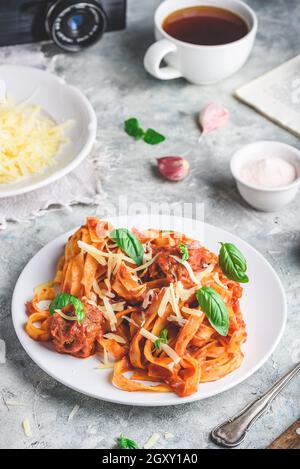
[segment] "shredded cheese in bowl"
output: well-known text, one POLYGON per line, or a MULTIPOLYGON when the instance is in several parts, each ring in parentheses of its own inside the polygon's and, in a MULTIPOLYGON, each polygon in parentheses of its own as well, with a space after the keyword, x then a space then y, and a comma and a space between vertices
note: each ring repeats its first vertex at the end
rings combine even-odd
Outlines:
POLYGON ((11 98, 0 104, 0 183, 11 183, 32 175, 42 172, 46 168, 55 164, 55 157, 61 145, 69 140, 62 134, 67 124, 66 122, 58 126, 38 105, 24 104, 16 104, 11 98))

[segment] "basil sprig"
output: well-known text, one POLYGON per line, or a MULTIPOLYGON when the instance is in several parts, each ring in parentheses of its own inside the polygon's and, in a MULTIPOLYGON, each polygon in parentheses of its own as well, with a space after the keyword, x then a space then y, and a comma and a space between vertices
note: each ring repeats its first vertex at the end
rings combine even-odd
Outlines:
POLYGON ((118 439, 118 448, 123 449, 139 449, 139 448, 136 442, 133 440, 127 438, 122 435, 120 435, 120 437, 118 439))
POLYGON ((154 145, 158 144, 164 141, 165 137, 161 134, 152 128, 148 128, 145 132, 140 125, 138 119, 134 118, 128 118, 124 123, 124 129, 127 134, 137 140, 143 139, 147 144, 154 145))
POLYGON ((161 348, 161 343, 162 343, 166 344, 168 341, 168 329, 165 328, 161 330, 159 339, 155 340, 154 345, 157 350, 161 348))
POLYGON ((73 305, 74 307, 75 314, 77 318, 78 323, 81 323, 85 316, 84 307, 82 303, 79 299, 72 295, 67 293, 60 293, 53 299, 49 307, 49 311, 51 315, 53 315, 57 309, 62 309, 69 305, 73 305))
POLYGON ((204 286, 196 292, 196 297, 199 304, 202 310, 206 315, 211 325, 220 335, 224 336, 228 336, 229 322, 229 315, 228 310, 221 296, 212 288, 207 286, 204 286))
POLYGON ((231 243, 221 243, 221 246, 219 254, 219 264, 224 274, 228 279, 243 283, 246 283, 250 280, 246 274, 247 268, 247 264, 246 260, 243 255, 235 245, 231 243))
POLYGON ((189 255, 188 248, 182 243, 180 243, 179 246, 182 256, 182 261, 187 261, 189 257, 189 255))
POLYGON ((143 263, 144 251, 143 247, 139 240, 129 230, 125 228, 119 228, 114 230, 110 234, 110 238, 138 265, 140 265, 143 263))

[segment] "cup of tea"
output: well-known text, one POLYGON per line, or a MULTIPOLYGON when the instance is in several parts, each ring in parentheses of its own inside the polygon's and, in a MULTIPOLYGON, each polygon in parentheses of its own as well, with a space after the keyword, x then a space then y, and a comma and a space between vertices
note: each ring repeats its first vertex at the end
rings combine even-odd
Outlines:
POLYGON ((240 0, 164 0, 157 9, 154 16, 156 42, 149 47, 144 58, 144 65, 147 71, 156 78, 166 80, 183 77, 192 83, 204 85, 218 82, 232 75, 244 65, 252 49, 257 31, 257 18, 255 13, 247 4, 240 0), (161 66, 163 60, 167 66, 161 66))

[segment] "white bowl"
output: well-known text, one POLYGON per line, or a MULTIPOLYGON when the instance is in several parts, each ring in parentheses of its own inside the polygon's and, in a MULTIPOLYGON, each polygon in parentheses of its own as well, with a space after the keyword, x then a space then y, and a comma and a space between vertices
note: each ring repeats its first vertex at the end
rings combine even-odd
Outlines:
POLYGON ((236 181, 238 190, 243 198, 253 207, 259 210, 270 212, 279 210, 291 201, 296 196, 300 183, 300 150, 287 144, 275 141, 260 141, 246 145, 235 153, 231 161, 231 171, 236 181), (241 176, 241 170, 244 165, 250 162, 270 155, 275 157, 279 157, 291 163, 295 166, 297 173, 297 178, 291 184, 277 188, 268 188, 262 189, 246 182, 241 176))
POLYGON ((55 122, 60 123, 71 120, 73 124, 67 127, 64 133, 69 139, 69 143, 62 145, 56 157, 57 163, 44 171, 10 184, 0 184, 0 198, 21 194, 40 188, 57 180, 77 167, 90 152, 95 141, 97 125, 97 119, 94 111, 88 99, 76 88, 65 83, 63 79, 50 73, 36 68, 13 65, 2 65, 0 69, 0 79, 6 81, 7 94, 15 99, 17 103, 27 100, 31 103, 38 104, 55 122))

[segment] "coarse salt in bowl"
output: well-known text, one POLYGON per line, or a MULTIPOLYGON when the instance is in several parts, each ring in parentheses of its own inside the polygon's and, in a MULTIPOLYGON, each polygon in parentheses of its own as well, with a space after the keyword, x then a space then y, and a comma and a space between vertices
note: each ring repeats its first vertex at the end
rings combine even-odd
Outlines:
POLYGON ((236 181, 238 190, 245 201, 258 210, 270 212, 279 210, 291 201, 296 196, 300 183, 300 150, 294 147, 284 143, 275 141, 258 141, 243 147, 234 154, 231 161, 231 171, 236 181), (266 177, 265 187, 263 184, 264 179, 254 174, 247 173, 246 169, 253 167, 259 168, 259 162, 266 158, 268 159, 263 171, 268 171, 269 181, 266 177), (278 163, 278 159, 284 160, 287 164, 282 166, 286 172, 281 186, 277 173, 277 179, 275 179, 275 169, 271 168, 272 158, 274 158, 274 168, 278 163), (290 181, 287 185, 284 181, 290 181), (294 177, 292 177, 293 171, 294 167, 294 177), (272 176, 274 183, 272 187, 272 179, 272 176))

